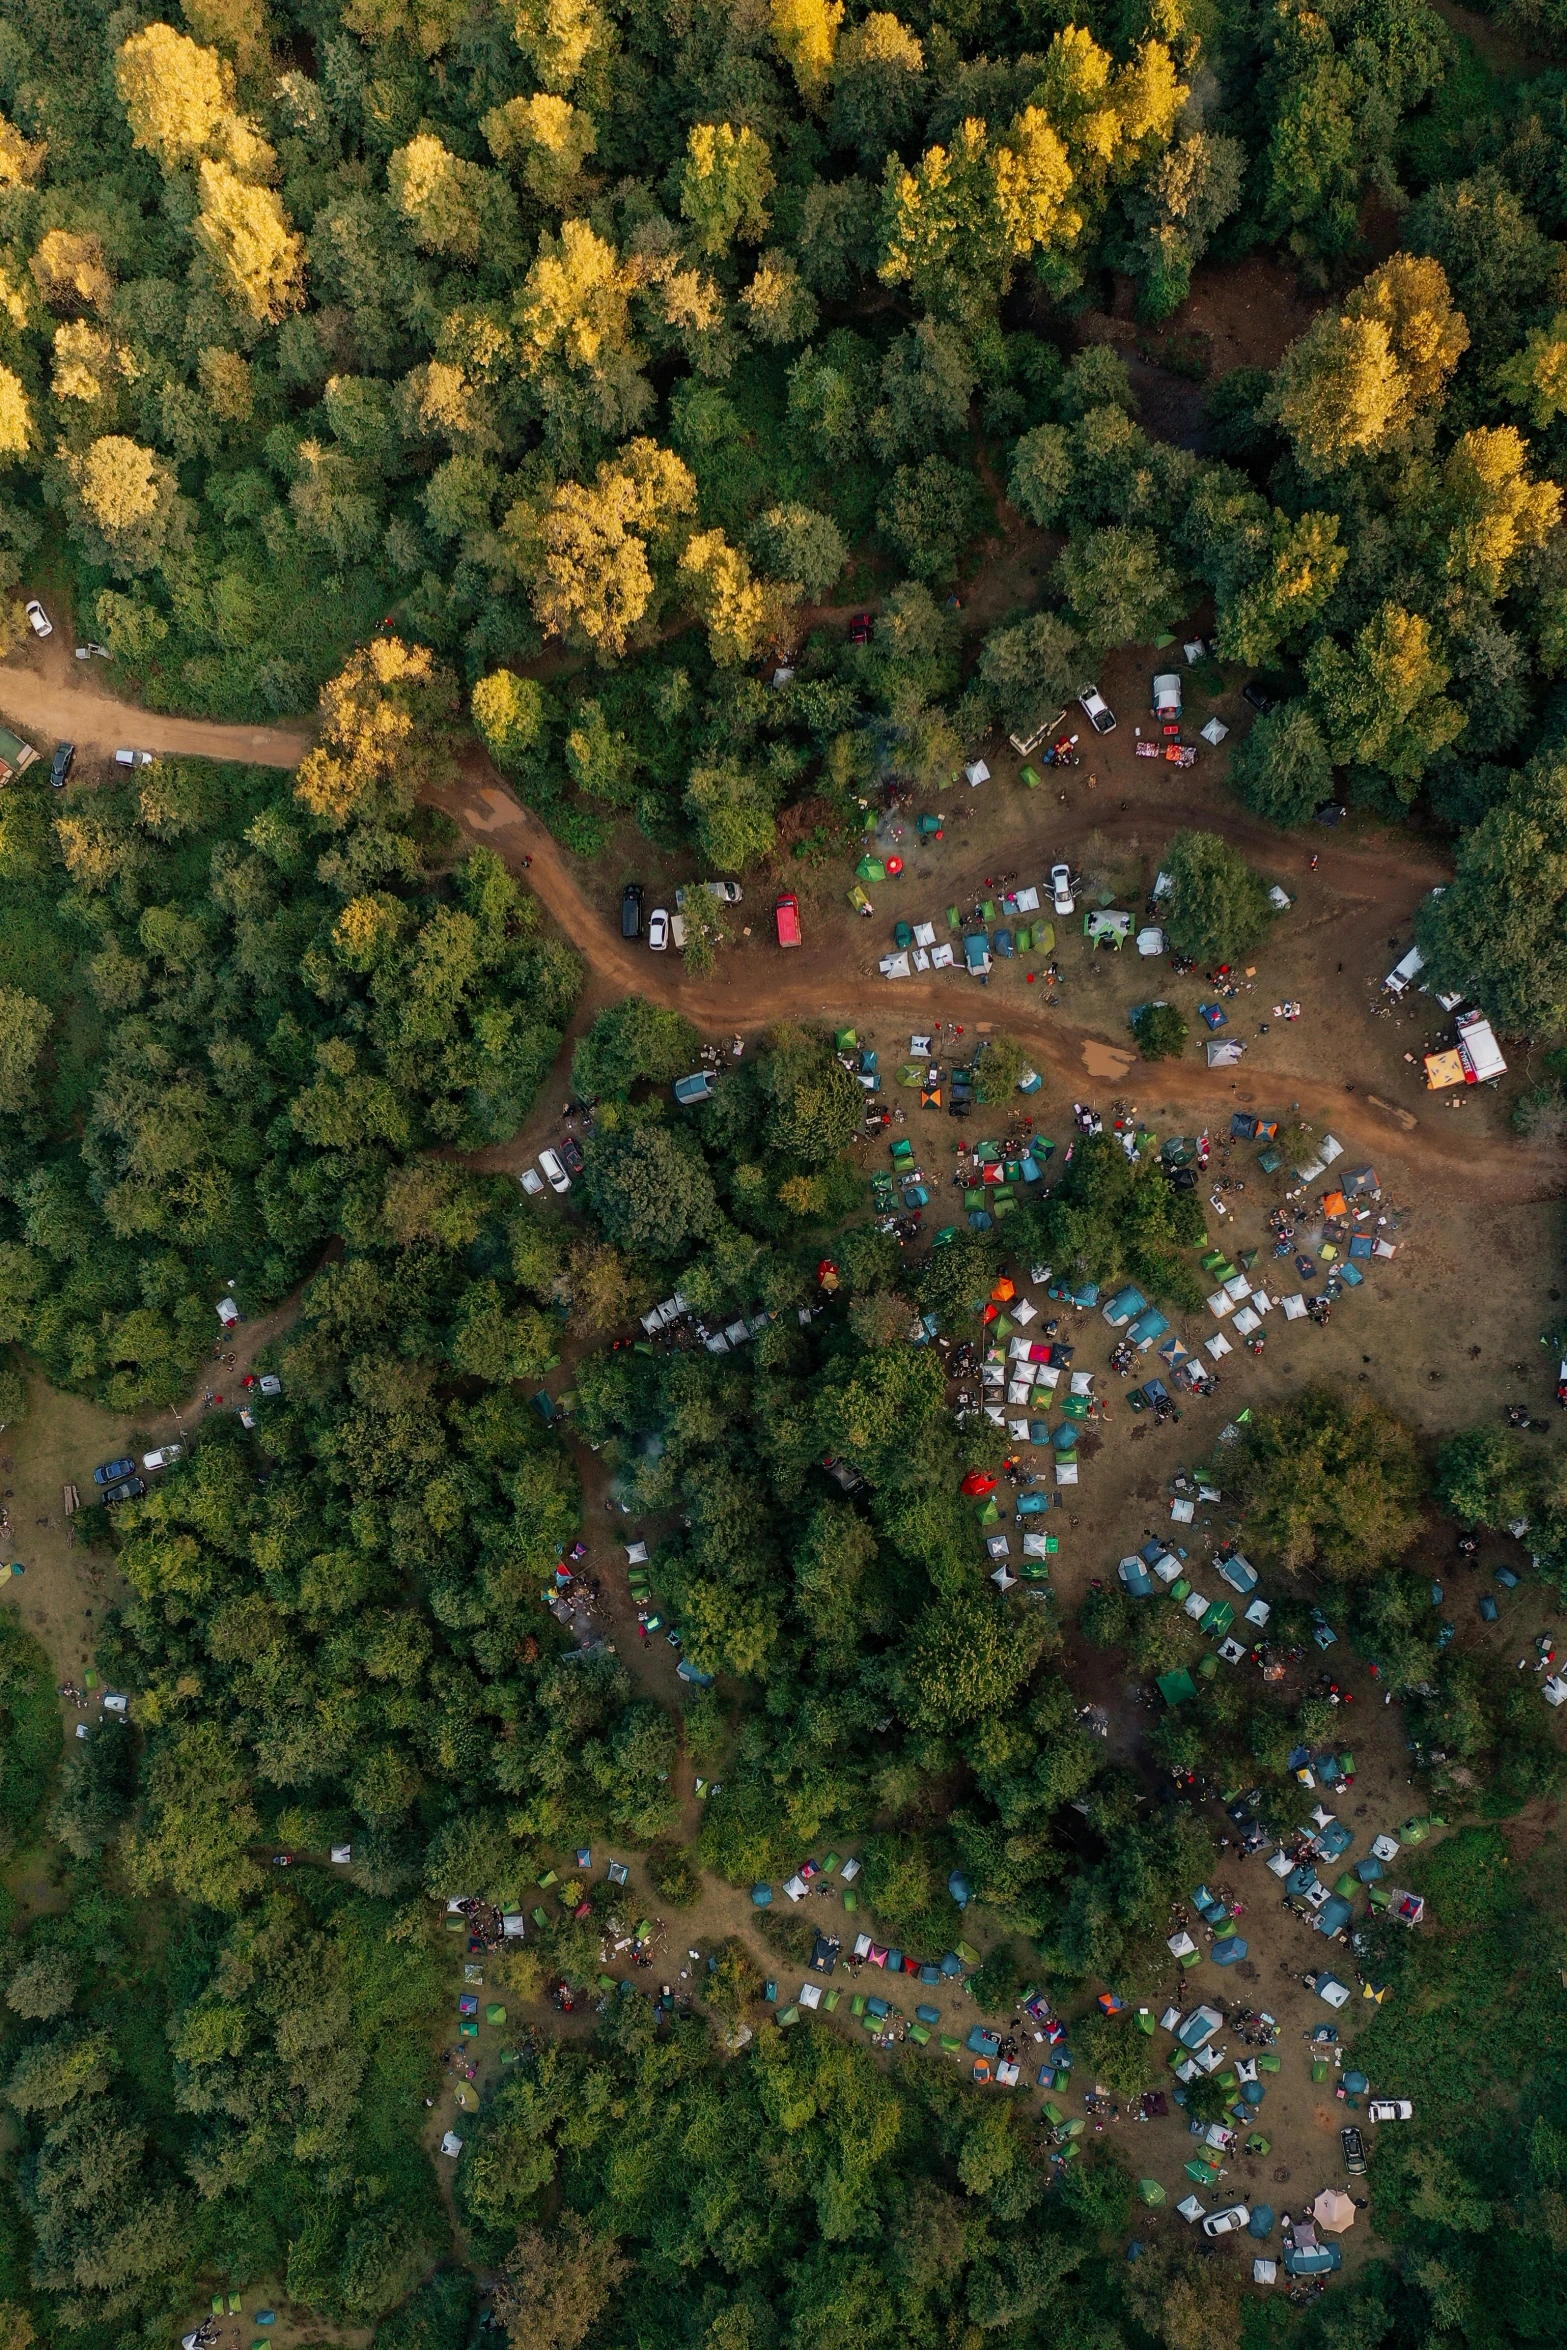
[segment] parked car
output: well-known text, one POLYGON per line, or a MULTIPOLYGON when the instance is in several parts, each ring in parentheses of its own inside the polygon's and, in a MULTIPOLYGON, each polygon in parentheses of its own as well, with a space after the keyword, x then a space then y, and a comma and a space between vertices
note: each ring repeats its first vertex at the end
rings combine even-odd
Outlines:
POLYGON ((1250 2220, 1250 2208, 1243 2202, 1221 2209, 1208 2215, 1203 2222, 1203 2233, 1213 2239, 1245 2230, 1250 2220))
POLYGON ((674 1081, 673 1092, 677 1103, 687 1106, 703 1102, 711 1098, 715 1083, 713 1072, 704 1069, 674 1081))
POLYGON ((95 657, 107 660, 111 658, 109 648, 102 644, 92 640, 88 640, 75 648, 75 658, 80 661, 95 657))
POLYGON ((779 896, 775 908, 775 921, 778 944, 782 948, 799 947, 802 941, 797 898, 792 893, 779 896))
POLYGON ((1095 685, 1086 685, 1079 694, 1079 704, 1097 733, 1106 733, 1115 729, 1116 723, 1115 717, 1095 685))
POLYGON ((39 601, 34 599, 28 601, 25 606, 25 614, 34 633, 40 640, 49 637, 53 632, 53 626, 39 601))
POLYGON ((559 1146, 559 1153, 569 1171, 574 1175, 579 1175, 583 1170, 585 1162, 583 1153, 575 1138, 567 1134, 559 1146))
POLYGON ((1247 680, 1242 690, 1244 700, 1260 715, 1268 715, 1276 705, 1273 697, 1258 679, 1247 680))
POLYGON ((667 951, 669 940, 669 912, 662 907, 654 909, 649 919, 647 943, 650 951, 661 953, 667 951))
POLYGON ((1367 2166, 1364 2144, 1359 2128, 1348 2126, 1340 2131, 1341 2146, 1347 2171, 1352 2176, 1362 2176, 1366 2174, 1367 2166))
POLYGON ((144 1480, 138 1475, 132 1475, 106 1488, 102 1495, 103 1507, 108 1508, 115 1507, 125 1502, 143 1497, 147 1490, 144 1480))
POLYGON ((1178 672, 1156 674, 1153 680, 1152 705, 1155 715, 1162 720, 1180 720, 1183 704, 1182 681, 1178 672))
POLYGON ((172 1465, 184 1456, 184 1443, 174 1442, 143 1455, 142 1466, 144 1472, 155 1472, 172 1465))
POLYGON ((1348 812, 1346 804, 1325 801, 1314 810, 1314 822, 1335 828, 1344 820, 1348 812))
POLYGON ((522 1171, 519 1177, 520 1185, 528 1196, 541 1196, 545 1189, 545 1183, 537 1168, 529 1166, 522 1171))
POLYGON ((540 1152, 539 1165, 551 1187, 557 1194, 565 1193, 570 1187, 571 1179, 556 1151, 546 1148, 540 1152))
POLYGON ((1384 2099, 1370 2101, 1367 2114, 1372 2122, 1401 2121, 1410 2121, 1413 2115, 1412 2101, 1405 2099, 1384 2099))
POLYGON ((68 742, 61 742, 57 746, 52 758, 50 778, 51 784, 56 789, 63 788, 69 776, 74 762, 75 746, 68 742))
POLYGON ((849 626, 849 640, 852 645, 861 646, 870 642, 873 627, 872 616, 867 610, 853 614, 849 626))
POLYGON ((1073 914, 1075 903, 1072 889, 1070 866, 1064 863, 1058 863, 1051 868, 1050 881, 1053 909, 1056 914, 1065 916, 1073 914))
POLYGON ((146 767, 154 763, 155 754, 149 750, 132 748, 119 748, 115 754, 115 763, 123 767, 134 768, 146 767))
POLYGON ((621 905, 621 927, 623 939, 636 940, 641 934, 643 886, 636 883, 628 883, 623 889, 621 905))
POLYGON ((134 1472, 135 1462, 131 1456, 122 1456, 96 1468, 93 1473, 95 1483, 102 1488, 116 1483, 134 1472))
MULTIPOLYGON (((738 882, 723 880, 709 880, 691 887, 701 889, 715 902, 726 905, 739 905, 743 898, 743 890, 738 882)), ((682 907, 693 890, 684 888, 676 891, 676 907, 682 907)))

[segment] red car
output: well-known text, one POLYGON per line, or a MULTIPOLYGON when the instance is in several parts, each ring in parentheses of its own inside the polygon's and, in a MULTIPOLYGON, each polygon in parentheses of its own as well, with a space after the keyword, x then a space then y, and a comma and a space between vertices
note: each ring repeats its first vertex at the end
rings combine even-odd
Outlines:
POLYGON ((854 614, 849 625, 849 640, 852 645, 858 646, 867 644, 871 640, 873 624, 872 616, 867 610, 854 614))
POLYGON ((792 894, 784 894, 777 899, 775 910, 775 918, 778 943, 781 948, 798 947, 802 944, 797 898, 792 894))

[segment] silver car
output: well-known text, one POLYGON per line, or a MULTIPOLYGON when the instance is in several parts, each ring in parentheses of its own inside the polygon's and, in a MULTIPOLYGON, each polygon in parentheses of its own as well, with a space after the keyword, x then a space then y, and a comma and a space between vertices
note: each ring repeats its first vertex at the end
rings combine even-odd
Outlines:
POLYGON ((570 1189, 571 1179, 555 1150, 547 1148, 540 1152, 539 1164, 553 1191, 561 1195, 570 1189))
POLYGON ((1116 718, 1095 685, 1087 685, 1080 691, 1079 704, 1097 733, 1106 733, 1115 729, 1116 718))
POLYGON ((1218 2238, 1233 2232, 1243 2231, 1248 2225, 1251 2217, 1250 2208, 1244 2203, 1238 2203, 1208 2215, 1203 2222, 1203 2233, 1210 2238, 1218 2238))
POLYGON ((1050 875, 1050 887, 1054 913, 1066 916, 1073 914, 1075 903, 1071 883, 1071 873, 1069 865, 1061 863, 1052 867, 1050 875))
POLYGON ((41 639, 49 637, 53 632, 53 626, 40 602, 34 598, 25 604, 25 614, 35 635, 41 639))

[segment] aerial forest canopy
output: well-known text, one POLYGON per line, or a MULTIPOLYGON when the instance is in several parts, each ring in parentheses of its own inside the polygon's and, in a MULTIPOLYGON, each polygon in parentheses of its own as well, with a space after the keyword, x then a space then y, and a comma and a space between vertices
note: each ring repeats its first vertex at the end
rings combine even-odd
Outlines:
MULTIPOLYGON (((1492 82, 1425 3, 1079 8, 924 0, 901 15, 820 0, 609 7, 598 0, 195 0, 171 23, 92 0, 43 0, 0 17, 0 571, 13 638, 23 569, 68 549, 79 608, 125 681, 157 705, 244 718, 299 711, 380 622, 446 663, 495 759, 570 845, 591 853, 621 815, 736 872, 768 855, 783 804, 814 790, 846 809, 883 775, 935 783, 991 722, 1030 723, 1117 643, 1156 636, 1211 595, 1221 658, 1286 668, 1292 691, 1236 756, 1237 786, 1261 815, 1299 822, 1345 770, 1354 799, 1396 819, 1418 804, 1468 838, 1456 891, 1429 918, 1428 955, 1514 1031, 1547 1028, 1567 1004, 1567 783, 1556 681, 1567 664, 1567 562, 1558 525, 1567 350, 1561 76, 1492 82), (1294 264, 1325 306, 1273 375, 1241 367, 1211 391, 1201 456, 1146 434, 1117 352, 1071 333, 1119 271, 1144 322, 1177 312, 1197 266, 1263 250, 1294 264), (1001 621, 966 679, 941 605, 1004 487, 1016 513, 1052 535, 1040 609, 1001 621), (748 665, 869 577, 884 609, 870 645, 814 638, 786 691, 765 694, 748 665), (1399 249, 1373 269, 1367 238, 1394 218, 1399 249), (547 683, 528 670, 542 649, 571 656, 547 683)), ((1550 1, 1516 11, 1529 40, 1555 37, 1550 1)))
MULTIPOLYGON (((1430 977, 1531 1039, 1567 1020, 1567 74, 1564 0, 1510 0, 1519 70, 1495 76, 1424 0, 490 0, 0 0, 0 654, 45 587, 106 652, 111 689, 163 712, 314 727, 298 772, 169 758, 54 795, 41 760, 0 795, 0 1423, 18 1425, 29 1382, 130 1418, 199 1400, 220 1294, 277 1317, 278 1393, 250 1427, 225 1411, 148 1496, 75 1518, 83 1554, 121 1577, 95 1621, 95 1669, 133 1702, 58 1759, 59 1708, 44 1652, 0 1613, 0 1840, 29 1890, 2 1895, 0 2350, 154 2350, 213 2291, 256 2280, 378 2350, 466 2350, 486 2303, 518 2350, 979 2350, 1196 2350, 1290 2332, 1314 2350, 1502 2350, 1548 2338, 1564 2224, 1561 1882, 1518 1901, 1490 1830, 1438 1847, 1432 1934, 1383 1929, 1370 1958, 1396 1994, 1368 2027, 1427 2100, 1429 2133, 1377 2174, 1388 2243, 1323 2316, 1240 2300, 1238 2273, 1168 2249, 1128 2266, 1134 2183, 1118 2158, 1056 2163, 1017 2105, 975 2099, 933 2052, 894 2071, 829 2033, 759 2031, 761 1978, 736 1940, 676 2016, 617 1992, 591 2031, 528 2032, 451 2172, 423 2139, 456 1973, 440 1912, 458 1889, 530 1915, 524 1941, 487 1962, 487 1998, 595 1982, 613 1900, 569 1874, 579 1844, 636 1853, 669 1908, 855 1844, 879 1926, 934 1954, 954 1933, 954 1874, 1002 1937, 980 1976, 988 2014, 1013 2008, 1030 1967, 1068 1997, 1166 1982, 1169 1914, 1218 1865, 1211 1825, 1172 1792, 1203 1769, 1289 1831, 1311 1815, 1297 1758, 1336 1733, 1327 1700, 1201 1672, 1191 1619, 1094 1588, 1075 1631, 1143 1676, 1199 1674, 1147 1736, 1164 1801, 1084 1715, 1054 1608, 997 1588, 964 1485, 1001 1467, 1002 1432, 950 1402, 935 1335, 974 1341, 1003 1262, 1045 1263, 1196 1311, 1200 1205, 1108 1136, 1084 1138, 1009 1223, 913 1259, 865 1217, 861 1088, 821 1029, 781 1022, 688 1114, 667 1099, 703 1042, 683 1016, 632 996, 580 1022, 570 1086, 596 1109, 567 1216, 541 1212, 497 1166, 560 1064, 585 974, 520 878, 434 804, 477 743, 566 849, 592 857, 624 826, 727 875, 763 869, 803 801, 851 832, 882 785, 939 793, 989 730, 1034 727, 1120 646, 1161 638, 1205 604, 1217 661, 1271 691, 1228 771, 1253 816, 1296 826, 1330 797, 1451 840, 1456 876, 1417 917, 1430 977), (1177 332, 1199 267, 1300 289, 1303 330, 1277 360, 1209 382, 1182 444, 1151 433, 1104 317, 1177 332), (547 1603, 584 1520, 583 1445, 651 1546, 693 1678, 668 1707, 609 1649, 575 1644, 547 1603), (951 606, 992 537, 1038 556, 1026 603, 968 632, 951 606), (745 1333, 735 1351, 634 1349, 635 1317, 671 1295, 745 1333), (535 1392, 569 1349, 574 1449, 535 1392), (690 1772, 723 1770, 681 1847, 690 1772), (352 1859, 273 1876, 274 1846, 352 1859)), ((1563 1763, 1533 1677, 1446 1642, 1410 1548, 1429 1498, 1466 1527, 1526 1526, 1543 1576, 1567 1594, 1567 1479, 1500 1429, 1455 1437, 1432 1466, 1363 1386, 1256 1413, 1230 1458, 1260 1553, 1286 1580, 1273 1631, 1305 1651, 1314 1589, 1397 1694, 1424 1783, 1499 1818, 1560 1793, 1563 1763)), ((1212 834, 1179 834, 1173 947, 1218 956, 1270 921, 1263 880, 1212 834)), ((1081 2047, 1123 2098, 1153 2087, 1142 2036, 1090 2018, 1081 2047)), ((979 1101, 1010 1104, 1024 1048, 995 1036, 979 1101)), ((1180 1055, 1184 1016, 1145 1006, 1144 1057, 1180 1055)), ((686 940, 697 972, 723 942, 720 912, 686 940)))

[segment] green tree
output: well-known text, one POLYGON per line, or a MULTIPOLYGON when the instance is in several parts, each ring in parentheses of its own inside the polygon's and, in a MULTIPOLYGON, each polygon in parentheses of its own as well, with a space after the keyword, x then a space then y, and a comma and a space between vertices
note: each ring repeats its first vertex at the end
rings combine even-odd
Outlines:
POLYGON ((495 2292, 495 2312, 516 2350, 576 2350, 631 2268, 612 2235, 596 2233, 578 2213, 567 2211, 547 2235, 533 2226, 521 2230, 495 2292))
POLYGON ((1166 1003, 1141 1006, 1132 1019, 1132 1027, 1141 1057, 1147 1062, 1180 1056, 1189 1032, 1187 1023, 1174 1006, 1166 1003))
POLYGON ((939 455, 929 455, 916 466, 898 466, 877 509, 877 526, 899 555, 907 571, 916 579, 944 582, 956 576, 964 549, 982 522, 983 500, 975 475, 939 455))
POLYGON ((901 146, 916 127, 924 100, 924 45, 893 13, 872 12, 838 40, 834 71, 830 127, 835 146, 854 149, 868 169, 877 167, 891 150, 901 146))
POLYGON ((1294 521, 1275 511, 1269 563, 1261 575, 1248 582, 1233 599, 1222 598, 1215 649, 1220 657, 1265 667, 1285 639, 1300 635, 1320 618, 1343 571, 1349 553, 1338 541, 1339 516, 1311 511, 1294 521))
POLYGON ((1321 729, 1306 700, 1294 697, 1258 719, 1231 757, 1230 778, 1240 800, 1253 812, 1282 827, 1304 823, 1330 794, 1333 762, 1321 729))
POLYGON ((1343 1396, 1313 1387, 1281 1411, 1258 1413, 1247 1428, 1239 1465, 1239 1495, 1255 1539, 1292 1574, 1308 1568, 1348 1581, 1365 1582, 1377 1576, 1406 1550, 1419 1531, 1422 1481, 1412 1432, 1372 1398, 1343 1396))
POLYGON ((634 994, 599 1011, 589 1032, 578 1040, 572 1061, 573 1090, 590 1101, 625 1092, 640 1081, 664 1085, 691 1068, 701 1048, 698 1032, 683 1014, 634 994))
POLYGON ((36 1096, 37 1067, 54 1020, 47 1006, 15 987, 0 987, 0 1111, 12 1118, 23 1118, 32 1110, 36 1096))
POLYGON ((693 227, 699 249, 712 259, 726 254, 734 241, 760 243, 771 221, 766 204, 775 184, 768 144, 749 127, 722 123, 695 123, 689 133, 680 186, 680 213, 693 227))
POLYGON ((738 758, 728 757, 692 768, 682 803, 694 820, 697 839, 705 860, 723 874, 741 873, 769 855, 775 846, 774 789, 769 778, 746 767, 738 758))
POLYGON ((776 580, 794 583, 808 601, 823 601, 844 569, 849 551, 842 532, 831 517, 801 503, 771 506, 755 517, 748 535, 748 547, 763 571, 776 580))
POLYGON ((1181 581, 1152 531, 1112 526, 1074 536, 1060 557, 1057 569, 1072 623, 1086 648, 1101 654, 1123 643, 1146 642, 1174 627, 1182 608, 1181 581))
POLYGON ((1311 703, 1335 764, 1355 763, 1386 776, 1401 799, 1409 800, 1429 762, 1464 730, 1466 714, 1444 694, 1452 672, 1433 644, 1429 622, 1395 604, 1386 602, 1347 647, 1324 635, 1312 649, 1305 662, 1311 703))
POLYGON ((978 675, 992 711, 1008 733, 1026 734, 1045 721, 1050 711, 1061 708, 1082 682, 1083 663, 1075 630, 1061 614, 1045 612, 993 629, 984 640, 978 675))
POLYGON ((928 1607, 912 1627, 899 1664, 900 1709, 915 1728, 947 1731, 971 1723, 1007 1706, 1028 1679, 1042 1643, 1039 1628, 1009 1615, 1003 1607, 971 1597, 928 1607))
POLYGON ((1472 994, 1505 1035, 1547 1035, 1567 1021, 1567 766, 1542 755, 1520 774, 1500 804, 1488 812, 1460 844, 1455 879, 1441 898, 1424 903, 1417 916, 1416 934, 1438 987, 1472 994))
POLYGON ((588 1143, 583 1180, 587 1197, 607 1238, 636 1257, 668 1258, 710 1234, 719 1214, 713 1183, 698 1146, 685 1134, 657 1122, 600 1131, 588 1143))
POLYGON ((1271 919, 1266 883, 1218 835, 1185 830, 1177 835, 1164 861, 1172 886, 1166 929, 1175 951, 1196 961, 1232 960, 1250 950, 1264 936, 1271 919))
POLYGON ((1527 1460, 1517 1436, 1504 1427, 1482 1424, 1450 1438, 1438 1454, 1433 1489, 1440 1507, 1465 1525, 1505 1528, 1528 1515, 1531 1482, 1527 1460))

